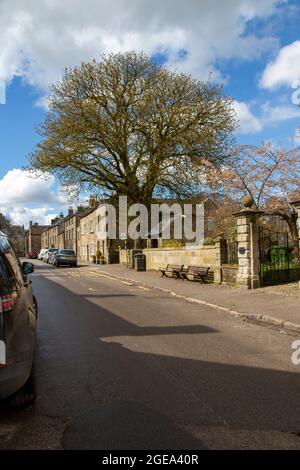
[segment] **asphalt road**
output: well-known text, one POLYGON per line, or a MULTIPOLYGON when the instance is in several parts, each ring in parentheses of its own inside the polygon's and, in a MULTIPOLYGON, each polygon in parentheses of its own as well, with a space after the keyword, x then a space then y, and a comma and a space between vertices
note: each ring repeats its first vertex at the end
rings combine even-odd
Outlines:
POLYGON ((292 343, 296 338, 278 330, 247 323, 203 306, 192 304, 156 290, 150 290, 102 275, 96 267, 66 268, 54 269, 37 260, 35 273, 32 279, 39 307, 39 318, 36 360, 38 396, 35 404, 27 409, 12 410, 2 403, 0 407, 0 449, 7 449, 211 449, 222 448, 251 449, 255 448, 300 449, 300 367, 291 363, 292 343))

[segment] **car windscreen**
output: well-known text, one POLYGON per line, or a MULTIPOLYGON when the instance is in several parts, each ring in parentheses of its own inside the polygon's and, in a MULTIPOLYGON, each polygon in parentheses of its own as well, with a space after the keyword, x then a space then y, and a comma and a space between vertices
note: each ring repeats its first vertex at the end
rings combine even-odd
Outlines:
POLYGON ((58 254, 67 255, 75 255, 75 252, 71 250, 62 250, 58 252, 60 253, 58 254))

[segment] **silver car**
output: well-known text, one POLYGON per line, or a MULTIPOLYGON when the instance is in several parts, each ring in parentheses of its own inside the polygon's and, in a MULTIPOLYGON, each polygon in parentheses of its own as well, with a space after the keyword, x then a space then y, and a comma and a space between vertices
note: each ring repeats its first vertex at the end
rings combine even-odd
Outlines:
POLYGON ((77 267, 77 257, 75 251, 71 250, 61 249, 56 252, 53 256, 53 264, 56 268, 57 267, 61 265, 67 265, 75 267, 77 267))

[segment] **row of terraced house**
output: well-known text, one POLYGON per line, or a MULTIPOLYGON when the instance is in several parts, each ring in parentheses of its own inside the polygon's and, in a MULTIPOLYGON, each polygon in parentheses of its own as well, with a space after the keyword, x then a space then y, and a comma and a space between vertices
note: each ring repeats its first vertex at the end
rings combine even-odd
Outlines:
MULTIPOLYGON (((47 226, 41 226, 31 223, 29 229, 26 234, 27 240, 27 251, 38 251, 42 248, 54 248, 75 250, 79 261, 88 262, 92 260, 98 249, 104 257, 107 263, 119 263, 119 252, 120 248, 132 248, 132 241, 127 240, 125 246, 125 241, 115 237, 111 238, 102 231, 99 228, 107 214, 105 204, 101 203, 95 198, 91 196, 87 207, 78 206, 76 210, 70 207, 67 214, 60 213, 55 219, 51 220, 51 224, 47 226), (35 245, 31 247, 30 240, 35 240, 35 245)), ((217 207, 215 203, 209 199, 204 200, 205 233, 206 237, 210 235, 210 227, 215 218, 215 214, 217 207)), ((162 240, 152 240, 146 245, 150 248, 156 248, 162 245, 162 240)))
POLYGON ((99 228, 102 219, 106 217, 106 206, 98 201, 94 198, 90 198, 88 207, 78 206, 76 212, 70 207, 66 216, 62 213, 57 217, 51 221, 51 225, 45 228, 41 234, 41 248, 52 248, 75 250, 79 261, 92 261, 93 256, 95 256, 98 249, 104 257, 107 263, 116 263, 119 259, 119 248, 124 246, 124 241, 117 239, 111 239, 102 232, 100 232, 99 228))

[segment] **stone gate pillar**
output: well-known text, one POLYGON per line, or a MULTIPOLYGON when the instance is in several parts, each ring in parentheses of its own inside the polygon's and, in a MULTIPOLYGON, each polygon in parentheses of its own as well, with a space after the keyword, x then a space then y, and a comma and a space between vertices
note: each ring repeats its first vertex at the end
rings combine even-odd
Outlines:
POLYGON ((299 240, 300 243, 300 200, 298 201, 293 201, 289 203, 296 208, 298 213, 298 226, 299 240))
POLYGON ((227 240, 223 237, 223 233, 217 236, 214 240, 215 242, 215 246, 216 262, 214 270, 214 283, 217 284, 221 284, 222 282, 222 266, 226 261, 227 244, 227 240))
POLYGON ((259 250, 258 229, 257 220, 264 212, 251 208, 253 202, 251 198, 246 197, 243 201, 245 207, 240 211, 234 214, 237 220, 238 259, 238 270, 236 282, 238 286, 250 289, 254 289, 260 286, 259 271, 259 250))

